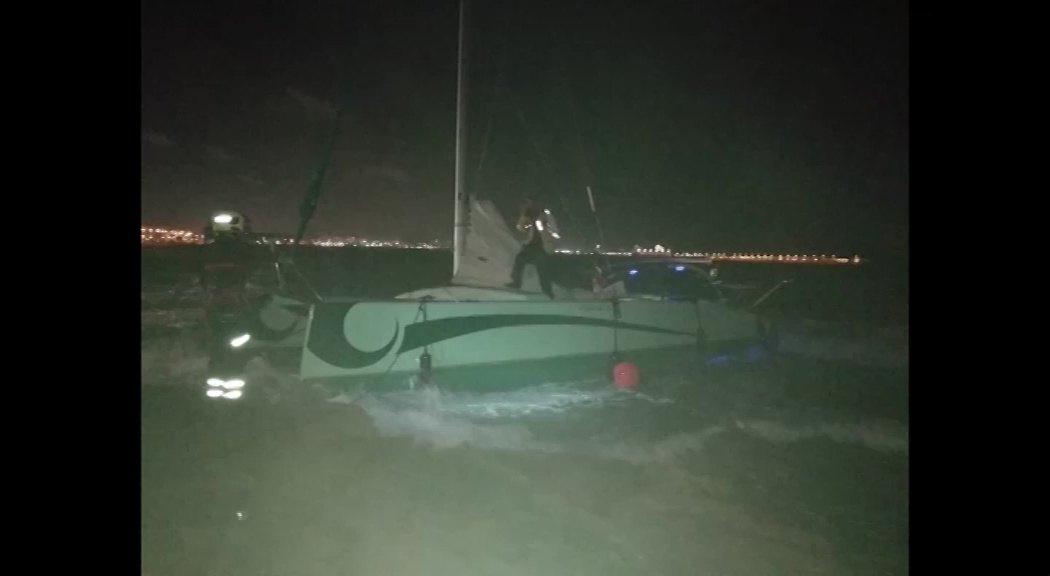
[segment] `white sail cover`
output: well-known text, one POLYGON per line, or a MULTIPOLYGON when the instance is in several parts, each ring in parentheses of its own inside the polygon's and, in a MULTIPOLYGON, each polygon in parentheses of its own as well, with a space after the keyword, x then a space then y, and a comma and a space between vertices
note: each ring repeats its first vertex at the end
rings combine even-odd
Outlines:
MULTIPOLYGON (((473 199, 471 203, 470 224, 462 254, 459 268, 452 280, 453 285, 492 288, 504 288, 509 281, 514 261, 522 245, 524 238, 518 238, 507 225, 501 214, 491 201, 473 199)), ((523 276, 522 291, 540 293, 540 288, 537 273, 534 266, 526 266, 523 276)))
MULTIPOLYGON (((459 268, 452 280, 453 285, 498 288, 502 288, 509 282, 514 260, 521 246, 521 242, 511 231, 496 208, 491 201, 474 199, 471 203, 470 224, 461 256, 459 268)), ((534 280, 530 283, 523 283, 523 287, 529 284, 535 284, 538 291, 538 281, 534 267, 526 267, 524 278, 534 280)))
MULTIPOLYGON (((451 283, 456 286, 505 289, 510 279, 514 261, 525 239, 516 236, 491 201, 473 199, 471 205, 470 224, 460 261, 460 266, 451 283)), ((621 281, 597 293, 586 290, 570 289, 552 282, 553 291, 557 299, 588 300, 622 297, 626 294, 621 281)), ((542 294, 535 266, 528 265, 524 268, 521 292, 542 294)))

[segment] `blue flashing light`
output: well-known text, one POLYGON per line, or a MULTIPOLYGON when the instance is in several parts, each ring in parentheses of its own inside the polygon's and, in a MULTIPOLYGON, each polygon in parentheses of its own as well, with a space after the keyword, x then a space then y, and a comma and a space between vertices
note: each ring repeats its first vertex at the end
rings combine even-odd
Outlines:
POLYGON ((636 269, 632 269, 628 271, 629 275, 633 276, 638 274, 638 270, 636 269))
POLYGON ((676 265, 674 268, 675 271, 680 272, 684 271, 685 270, 685 266, 683 265, 676 265))

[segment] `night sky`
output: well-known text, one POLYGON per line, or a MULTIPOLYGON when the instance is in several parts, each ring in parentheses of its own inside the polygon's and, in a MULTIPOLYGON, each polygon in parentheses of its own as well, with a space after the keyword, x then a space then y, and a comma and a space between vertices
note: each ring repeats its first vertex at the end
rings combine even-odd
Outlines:
MULTIPOLYGON (((593 186, 609 246, 662 243, 675 247, 722 250, 899 255, 908 249, 908 6, 896 0, 699 0, 672 2, 473 0, 471 4, 467 172, 470 191, 496 202, 509 218, 523 195, 535 194, 552 206, 569 241, 592 244, 598 241, 584 186, 593 186)), ((142 22, 142 223, 200 229, 213 209, 238 209, 253 218, 256 230, 294 233, 299 208, 341 104, 345 113, 320 202, 306 236, 330 233, 411 240, 451 239, 458 0, 286 1, 216 0, 205 5, 144 0, 142 22)))

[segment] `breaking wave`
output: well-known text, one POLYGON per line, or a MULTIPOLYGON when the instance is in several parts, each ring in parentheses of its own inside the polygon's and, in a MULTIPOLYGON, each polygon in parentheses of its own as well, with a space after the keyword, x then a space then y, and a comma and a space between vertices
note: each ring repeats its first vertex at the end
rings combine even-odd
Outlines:
POLYGON ((855 325, 805 321, 783 327, 780 336, 780 351, 812 358, 827 360, 844 360, 867 366, 900 367, 907 365, 909 356, 908 329, 899 327, 875 329, 871 327, 859 328, 855 325))
POLYGON ((372 421, 378 434, 387 437, 407 438, 438 450, 458 447, 571 454, 640 465, 673 462, 704 450, 710 443, 731 434, 743 434, 753 439, 780 445, 816 441, 830 441, 841 445, 861 447, 887 453, 908 454, 907 424, 882 420, 827 421, 800 425, 773 419, 736 420, 652 439, 633 438, 630 430, 608 430, 604 433, 574 433, 564 426, 555 437, 545 431, 552 421, 543 417, 555 414, 578 417, 578 421, 601 421, 612 408, 629 408, 625 413, 636 416, 646 410, 658 410, 657 418, 671 419, 682 418, 688 409, 668 398, 654 398, 643 394, 606 390, 571 392, 566 388, 547 385, 507 394, 442 394, 433 390, 376 395, 340 396, 331 401, 359 405, 372 421))
POLYGON ((735 428, 753 437, 779 444, 787 444, 820 439, 848 445, 861 446, 883 452, 908 453, 908 429, 906 424, 889 420, 866 420, 846 422, 829 422, 794 425, 782 422, 766 420, 735 421, 735 428))

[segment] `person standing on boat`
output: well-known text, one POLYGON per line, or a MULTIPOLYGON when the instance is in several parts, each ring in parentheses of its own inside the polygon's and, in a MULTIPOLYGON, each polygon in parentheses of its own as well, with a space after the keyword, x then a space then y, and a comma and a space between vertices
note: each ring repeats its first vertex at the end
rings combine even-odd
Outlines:
POLYGON ((550 298, 554 299, 550 274, 550 253, 553 249, 554 240, 559 238, 558 229, 550 210, 543 208, 533 197, 526 197, 516 227, 520 231, 527 234, 528 238, 515 259, 511 275, 511 282, 506 286, 520 290, 525 266, 531 264, 536 267, 542 291, 550 298))

